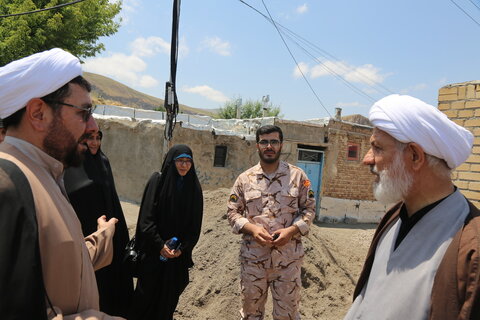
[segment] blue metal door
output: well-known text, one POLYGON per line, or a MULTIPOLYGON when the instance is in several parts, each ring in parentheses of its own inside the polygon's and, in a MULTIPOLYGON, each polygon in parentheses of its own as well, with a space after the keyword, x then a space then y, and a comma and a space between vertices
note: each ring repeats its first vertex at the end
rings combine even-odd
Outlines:
POLYGON ((315 150, 309 150, 299 149, 298 160, 296 165, 305 171, 308 177, 311 182, 311 189, 315 192, 316 206, 316 213, 318 217, 320 202, 320 195, 322 178, 323 160, 323 152, 315 150))

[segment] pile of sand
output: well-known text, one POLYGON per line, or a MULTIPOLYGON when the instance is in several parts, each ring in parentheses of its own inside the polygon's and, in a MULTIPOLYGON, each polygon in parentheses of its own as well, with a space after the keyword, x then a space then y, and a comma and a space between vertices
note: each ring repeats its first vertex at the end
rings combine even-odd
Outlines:
MULTIPOLYGON (((240 318, 239 271, 238 253, 241 236, 233 234, 226 218, 226 203, 229 193, 229 188, 204 192, 204 217, 201 237, 193 253, 195 265, 190 272, 190 284, 181 297, 175 316, 176 320, 194 319, 203 320, 235 320, 240 318)), ((353 290, 360 271, 374 231, 375 225, 343 225, 313 224, 308 236, 304 238, 305 257, 302 272, 302 289, 301 311, 302 319, 342 319, 351 304, 353 290)), ((138 209, 131 205, 126 213, 129 226, 133 227, 138 209)), ((267 303, 267 319, 271 319, 271 298, 267 303)))

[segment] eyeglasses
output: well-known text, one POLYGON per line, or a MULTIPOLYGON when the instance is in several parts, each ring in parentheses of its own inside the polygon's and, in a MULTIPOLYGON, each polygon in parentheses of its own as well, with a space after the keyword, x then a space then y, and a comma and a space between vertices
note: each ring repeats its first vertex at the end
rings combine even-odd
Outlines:
POLYGON ((269 145, 271 145, 273 147, 278 147, 281 143, 281 141, 276 139, 271 139, 273 140, 260 140, 258 143, 260 146, 265 148, 266 147, 269 145))
POLYGON ((185 165, 192 164, 192 160, 188 159, 190 160, 186 160, 179 159, 175 160, 175 163, 179 165, 185 165))
POLYGON ((96 108, 96 106, 94 105, 90 107, 82 107, 66 103, 58 101, 48 100, 43 100, 47 103, 53 103, 66 106, 71 107, 85 111, 84 112, 82 115, 82 119, 84 122, 88 122, 89 119, 96 108))

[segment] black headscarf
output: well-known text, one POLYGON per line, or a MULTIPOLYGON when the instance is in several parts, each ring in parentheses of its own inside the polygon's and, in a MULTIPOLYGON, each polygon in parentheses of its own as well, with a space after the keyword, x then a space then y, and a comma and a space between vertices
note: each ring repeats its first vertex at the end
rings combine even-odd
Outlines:
POLYGON ((182 255, 177 259, 183 260, 188 268, 193 265, 191 253, 199 238, 203 213, 203 199, 202 190, 196 173, 191 149, 185 145, 175 145, 167 152, 162 166, 161 173, 155 172, 151 177, 146 187, 143 197, 137 227, 137 240, 142 248, 151 255, 158 257, 165 241, 176 236, 181 242, 182 255), (192 159, 192 166, 184 177, 180 176, 175 165, 175 158, 183 154, 188 154, 192 159))

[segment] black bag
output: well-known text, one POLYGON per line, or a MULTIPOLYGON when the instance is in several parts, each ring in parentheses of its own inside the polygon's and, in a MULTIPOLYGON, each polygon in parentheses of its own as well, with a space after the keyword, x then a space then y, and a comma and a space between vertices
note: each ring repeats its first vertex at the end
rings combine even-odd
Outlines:
POLYGON ((138 273, 141 261, 143 257, 143 255, 141 251, 136 247, 136 242, 135 235, 126 245, 123 259, 123 263, 126 268, 129 272, 132 277, 138 277, 138 273))

